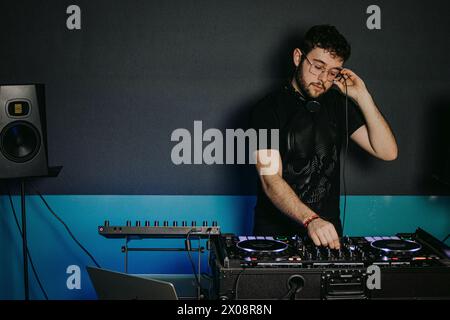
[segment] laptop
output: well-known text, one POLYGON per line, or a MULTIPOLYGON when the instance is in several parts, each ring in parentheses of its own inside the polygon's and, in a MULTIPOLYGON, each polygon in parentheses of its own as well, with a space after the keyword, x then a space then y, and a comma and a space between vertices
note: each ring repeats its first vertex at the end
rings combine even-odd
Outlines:
POLYGON ((99 300, 178 300, 174 285, 172 283, 154 279, 144 278, 141 277, 88 266, 86 268, 94 287, 99 300))

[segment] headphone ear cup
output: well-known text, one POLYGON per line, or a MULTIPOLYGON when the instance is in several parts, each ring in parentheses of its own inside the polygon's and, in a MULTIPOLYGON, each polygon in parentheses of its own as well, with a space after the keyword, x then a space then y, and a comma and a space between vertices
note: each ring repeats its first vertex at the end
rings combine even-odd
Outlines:
POLYGON ((320 111, 321 105, 318 101, 314 100, 311 100, 307 102, 305 108, 310 112, 314 113, 320 111))
POLYGON ((310 98, 306 97, 306 98, 300 93, 296 91, 295 90, 295 89, 286 85, 284 88, 287 90, 292 92, 304 105, 307 110, 312 113, 320 111, 321 105, 317 100, 313 100, 310 98))

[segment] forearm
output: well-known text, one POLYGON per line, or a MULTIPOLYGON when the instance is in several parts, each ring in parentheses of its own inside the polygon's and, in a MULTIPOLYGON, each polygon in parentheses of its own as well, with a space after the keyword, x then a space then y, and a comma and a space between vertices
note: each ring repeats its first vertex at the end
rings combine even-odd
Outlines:
POLYGON ((297 222, 302 223, 309 217, 315 214, 309 207, 302 202, 293 190, 281 176, 277 175, 271 176, 263 176, 262 181, 264 191, 269 198, 276 207, 282 212, 297 222))
POLYGON ((381 158, 389 159, 396 158, 398 152, 395 138, 393 133, 387 122, 377 107, 373 99, 368 92, 356 101, 360 108, 366 121, 367 130, 370 143, 374 152, 381 158))

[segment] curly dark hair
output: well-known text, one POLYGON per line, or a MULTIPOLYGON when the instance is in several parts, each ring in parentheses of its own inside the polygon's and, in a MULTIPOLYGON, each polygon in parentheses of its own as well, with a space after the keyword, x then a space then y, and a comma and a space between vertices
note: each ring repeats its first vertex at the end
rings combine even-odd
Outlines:
POLYGON ((305 55, 307 54, 316 47, 324 49, 337 56, 343 59, 344 62, 347 61, 350 56, 351 52, 351 46, 345 38, 334 26, 328 25, 317 25, 310 28, 305 34, 303 43, 302 50, 305 55))

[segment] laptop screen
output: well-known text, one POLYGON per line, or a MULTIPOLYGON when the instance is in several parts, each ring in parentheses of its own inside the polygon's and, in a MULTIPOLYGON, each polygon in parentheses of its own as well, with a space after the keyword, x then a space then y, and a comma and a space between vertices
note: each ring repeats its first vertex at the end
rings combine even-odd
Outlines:
POLYGON ((92 282, 98 297, 98 299, 105 300, 177 300, 178 298, 173 283, 131 275, 93 267, 86 267, 87 271, 92 282))

